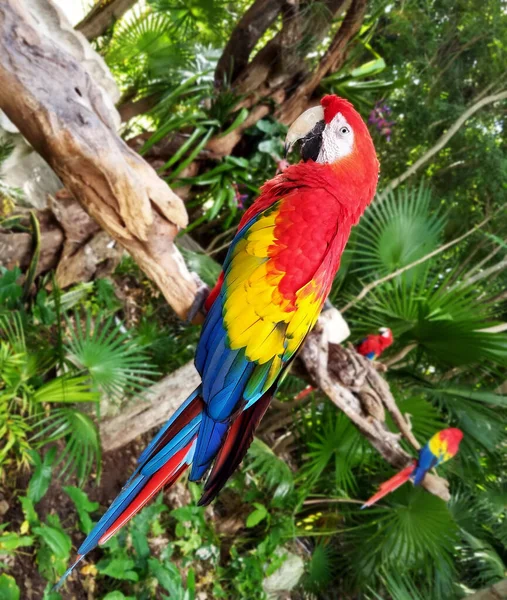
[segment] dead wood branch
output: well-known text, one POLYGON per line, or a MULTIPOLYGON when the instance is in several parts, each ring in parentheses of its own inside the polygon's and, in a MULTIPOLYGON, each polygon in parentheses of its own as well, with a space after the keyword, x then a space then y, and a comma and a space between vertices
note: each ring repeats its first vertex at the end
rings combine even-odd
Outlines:
POLYGON ((100 425, 100 432, 104 451, 107 452, 124 446, 139 436, 163 424, 168 418, 200 383, 200 378, 192 362, 188 363, 160 381, 149 389, 144 398, 136 400, 131 406, 127 406, 117 417, 103 421, 100 425))
POLYGON ((139 0, 99 0, 76 27, 77 30, 79 31, 90 41, 102 35, 128 10, 139 0))
POLYGON ((157 175, 149 165, 126 145, 116 133, 99 91, 84 68, 54 42, 37 31, 35 24, 23 6, 14 0, 8 0, 0 4, 0 107, 37 151, 44 157, 71 193, 106 231, 130 253, 141 268, 154 280, 178 315, 185 316, 193 300, 197 285, 173 243, 178 230, 187 225, 187 215, 182 201, 157 175))
POLYGON ((467 597, 468 600, 507 600, 507 578, 487 588, 479 591, 467 597))

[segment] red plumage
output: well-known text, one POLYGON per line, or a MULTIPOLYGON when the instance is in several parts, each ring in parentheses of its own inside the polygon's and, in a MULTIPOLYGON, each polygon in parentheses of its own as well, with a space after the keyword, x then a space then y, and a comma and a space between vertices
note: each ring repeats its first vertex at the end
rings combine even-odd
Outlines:
POLYGON ((389 346, 391 346, 394 340, 392 333, 390 329, 385 328, 381 333, 368 335, 356 348, 358 353, 372 360, 379 357, 389 346))

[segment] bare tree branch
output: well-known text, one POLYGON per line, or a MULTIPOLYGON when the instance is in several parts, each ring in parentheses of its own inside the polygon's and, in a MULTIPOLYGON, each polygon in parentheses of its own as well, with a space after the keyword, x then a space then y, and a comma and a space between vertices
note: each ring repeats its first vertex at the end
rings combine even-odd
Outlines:
POLYGON ((507 268, 507 258, 484 270, 480 272, 475 275, 468 278, 463 282, 467 285, 472 285, 477 282, 489 277, 489 276, 507 268))
POLYGON ((113 418, 101 421, 100 426, 100 432, 103 449, 106 453, 124 446, 139 436, 161 425, 167 421, 168 416, 175 412, 183 402, 200 383, 200 378, 192 362, 189 362, 151 387, 141 399, 124 408, 120 414, 113 418))
MULTIPOLYGON (((352 350, 328 342, 332 338, 333 314, 337 309, 331 309, 322 313, 315 328, 308 337, 299 356, 313 380, 338 408, 346 414, 362 434, 393 467, 400 468, 407 466, 413 458, 400 447, 399 440, 402 434, 417 450, 420 446, 411 432, 409 423, 405 420, 398 408, 386 382, 377 372, 369 361, 352 350), (391 432, 385 425, 385 408, 390 412, 401 433, 397 434, 391 432)), ((450 498, 447 481, 434 475, 426 475, 422 485, 429 491, 445 500, 450 498)))
POLYGON ((226 79, 233 83, 237 76, 247 65, 251 52, 263 34, 275 21, 282 7, 286 0, 256 0, 244 14, 236 26, 228 41, 218 62, 215 73, 215 81, 217 85, 223 84, 226 79))
POLYGON ((0 4, 0 107, 37 151, 44 157, 71 193, 100 225, 131 254, 141 268, 154 280, 178 315, 184 317, 192 303, 198 285, 172 242, 180 227, 186 226, 188 217, 183 203, 144 160, 127 146, 116 133, 99 91, 83 67, 55 43, 37 31, 30 15, 18 1, 7 0, 0 4))
POLYGON ((104 34, 114 22, 120 18, 128 10, 137 3, 138 0, 99 0, 91 10, 75 28, 82 33, 88 40, 92 40, 104 34))

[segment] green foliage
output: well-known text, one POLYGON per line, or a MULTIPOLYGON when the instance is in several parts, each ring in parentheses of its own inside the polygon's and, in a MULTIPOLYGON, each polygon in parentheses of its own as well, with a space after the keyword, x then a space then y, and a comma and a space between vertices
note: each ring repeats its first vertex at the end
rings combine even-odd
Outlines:
POLYGON ((86 312, 84 319, 80 319, 78 314, 75 314, 73 325, 68 318, 67 323, 69 331, 67 346, 68 352, 68 360, 75 368, 88 374, 91 378, 96 388, 111 397, 118 399, 141 391, 152 381, 148 378, 155 374, 153 367, 147 362, 147 357, 120 323, 115 323, 113 317, 102 319, 100 315, 93 322, 91 314, 86 312))
POLYGON ((310 487, 320 479, 321 483, 328 482, 327 491, 335 490, 346 495, 354 490, 356 485, 352 470, 363 461, 365 445, 363 439, 357 430, 344 415, 333 410, 330 404, 326 403, 322 411, 314 407, 304 423, 306 430, 306 443, 308 450, 301 472, 301 479, 305 482, 304 485, 310 487))
POLYGON ((44 456, 42 460, 37 452, 31 450, 30 455, 31 459, 35 467, 27 489, 27 496, 34 504, 40 501, 47 491, 51 482, 53 468, 56 452, 56 448, 52 447, 44 456))
POLYGON ((0 595, 3 600, 19 600, 20 596, 20 591, 13 577, 3 573, 0 577, 0 595))
POLYGON ((305 589, 316 594, 320 591, 324 591, 331 586, 334 576, 333 572, 336 552, 329 543, 320 542, 314 548, 310 560, 307 565, 307 570, 303 584, 305 589))
MULTIPOLYGON (((355 270, 368 279, 384 276, 410 264, 428 254, 438 246, 445 221, 438 211, 431 211, 432 198, 429 188, 422 182, 418 188, 406 188, 400 192, 388 194, 382 202, 373 202, 358 225, 357 239, 354 249, 354 258, 355 270)), ((417 275, 417 270, 410 270, 412 276, 417 275)))
POLYGON ((87 535, 89 534, 93 527, 92 520, 89 513, 94 512, 99 508, 99 504, 96 502, 91 502, 84 491, 74 486, 68 486, 63 488, 65 492, 73 501, 78 515, 81 531, 87 535))
POLYGON ((262 478, 264 483, 269 490, 273 490, 273 500, 285 498, 293 490, 294 484, 294 475, 286 463, 282 460, 263 442, 255 437, 248 451, 248 467, 255 472, 258 476, 262 478))

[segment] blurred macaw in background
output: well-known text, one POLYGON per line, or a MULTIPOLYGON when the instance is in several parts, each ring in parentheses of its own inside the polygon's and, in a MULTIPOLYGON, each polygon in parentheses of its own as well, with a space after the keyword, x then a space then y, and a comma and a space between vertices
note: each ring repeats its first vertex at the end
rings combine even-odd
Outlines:
POLYGON ((206 304, 208 311, 196 353, 195 363, 203 381, 171 418, 141 455, 136 469, 118 496, 79 548, 77 560, 64 575, 59 585, 86 554, 109 539, 163 488, 172 484, 190 466, 189 480, 198 481, 209 472, 200 504, 205 505, 214 499, 244 457, 258 425, 297 351, 316 322, 330 289, 351 231, 374 196, 378 180, 379 166, 372 139, 362 118, 348 101, 329 94, 323 98, 320 105, 306 110, 289 129, 286 141, 288 149, 300 141, 302 162, 288 167, 263 186, 260 197, 244 214, 223 265, 223 271, 206 304))
POLYGON ((455 456, 459 449, 460 443, 463 437, 462 431, 456 428, 449 428, 436 433, 420 451, 418 459, 387 481, 380 485, 379 491, 363 504, 362 509, 370 506, 389 493, 395 490, 406 482, 410 480, 416 485, 420 484, 429 470, 440 465, 455 456))
POLYGON ((379 334, 370 334, 359 343, 356 348, 357 352, 370 360, 376 360, 384 351, 387 348, 392 344, 394 340, 392 332, 389 328, 384 327, 379 329, 379 334))

